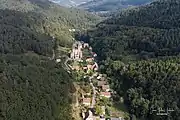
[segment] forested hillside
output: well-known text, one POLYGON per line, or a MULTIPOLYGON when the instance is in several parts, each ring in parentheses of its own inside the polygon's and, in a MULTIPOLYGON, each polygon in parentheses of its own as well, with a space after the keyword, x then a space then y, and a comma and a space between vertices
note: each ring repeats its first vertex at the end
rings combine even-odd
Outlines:
POLYGON ((162 0, 158 0, 162 2, 153 2, 153 3, 146 6, 128 10, 124 12, 122 12, 118 14, 111 19, 109 19, 104 23, 110 24, 114 24, 132 26, 142 26, 146 27, 159 28, 163 29, 163 28, 167 29, 174 28, 179 28, 180 26, 179 18, 180 16, 179 12, 180 8, 179 7, 180 1, 174 0, 168 0, 170 1, 162 0), (152 14, 152 11, 156 11, 154 12, 152 14))
POLYGON ((83 8, 91 12, 103 12, 101 11, 111 12, 124 9, 124 8, 128 8, 133 6, 133 7, 147 4, 153 1, 154 0, 92 0, 90 1, 79 5, 80 8, 83 8))
POLYGON ((135 55, 138 57, 146 57, 144 58, 152 57, 172 55, 177 55, 179 52, 179 21, 178 17, 180 9, 179 7, 180 3, 179 1, 173 1, 159 2, 155 2, 142 8, 129 10, 123 12, 112 18, 98 24, 96 30, 89 31, 89 35, 93 35, 91 41, 98 52, 105 51, 100 54, 102 59, 108 56, 114 59, 119 58, 123 55, 135 55), (151 12, 155 10, 157 12, 151 12), (117 53, 113 55, 112 53, 117 53), (121 54, 116 54, 118 53, 123 53, 121 54))
POLYGON ((71 79, 67 73, 63 69, 60 65, 58 65, 51 61, 47 60, 47 58, 32 54, 20 55, 14 55, 8 54, 6 55, 1 55, 0 58, 0 98, 0 119, 3 120, 56 120, 71 120, 71 111, 69 94, 71 79))
POLYGON ((48 0, 1 0, 0 3, 0 69, 0 120, 71 120, 71 99, 70 94, 72 79, 70 75, 62 68, 61 63, 58 64, 48 58, 52 56, 52 52, 56 39, 60 46, 69 46, 72 42, 72 34, 68 29, 85 29, 94 24, 98 18, 80 10, 64 8, 47 1, 48 0), (54 35, 55 41, 53 38, 54 35))
POLYGON ((96 23, 99 18, 88 13, 80 10, 74 9, 70 9, 62 7, 52 3, 47 0, 4 0, 0 1, 0 7, 1 24, 7 24, 3 26, 3 30, 5 30, 11 28, 19 29, 23 30, 25 34, 30 32, 34 34, 46 34, 50 36, 53 36, 60 41, 60 45, 65 46, 72 43, 72 33, 68 31, 70 30, 68 29, 76 29, 80 30, 85 29, 92 25, 96 23))
POLYGON ((24 53, 28 51, 33 51, 37 53, 45 55, 49 55, 52 54, 52 48, 54 43, 52 37, 49 36, 42 33, 38 33, 35 28, 34 26, 40 25, 42 21, 41 16, 37 14, 27 13, 23 13, 18 11, 6 10, 0 10, 0 18, 1 16, 0 23, 0 47, 0 52, 3 53, 24 53))
POLYGON ((90 43, 98 54, 101 65, 100 67, 103 72, 107 74, 111 79, 111 87, 116 90, 119 96, 123 96, 125 100, 125 103, 128 107, 130 113, 135 119, 135 115, 138 119, 147 120, 180 120, 180 81, 179 77, 180 67, 179 69, 180 37, 179 19, 180 17, 180 0, 160 0, 148 5, 143 7, 132 9, 119 13, 114 17, 104 21, 97 25, 95 29, 90 30, 86 35, 81 36, 77 36, 77 37, 90 43), (176 110, 168 116, 157 116, 156 113, 152 113, 152 108, 155 109, 161 108, 165 109, 170 108, 176 110))

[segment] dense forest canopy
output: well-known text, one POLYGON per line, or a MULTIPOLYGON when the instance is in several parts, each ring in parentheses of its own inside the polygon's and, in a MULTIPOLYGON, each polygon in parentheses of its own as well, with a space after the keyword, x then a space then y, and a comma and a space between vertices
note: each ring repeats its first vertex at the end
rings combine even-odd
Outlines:
POLYGON ((41 24, 42 20, 40 15, 36 14, 28 13, 26 14, 21 12, 9 10, 0 10, 0 17, 1 15, 0 24, 0 28, 1 26, 0 33, 0 40, 1 38, 0 45, 0 52, 3 53, 24 53, 28 51, 33 51, 37 53, 45 55, 52 54, 52 48, 54 43, 53 38, 47 35, 43 34, 41 34, 36 31, 34 26, 39 25, 41 24), (37 20, 33 18, 38 18, 37 20))
POLYGON ((91 41, 99 53, 101 49, 107 51, 100 54, 103 58, 109 56, 115 59, 121 57, 121 55, 130 55, 128 54, 137 55, 145 55, 148 57, 153 57, 171 55, 177 55, 179 52, 179 21, 178 17, 180 9, 179 7, 180 1, 173 0, 169 2, 167 1, 163 1, 155 2, 149 5, 142 7, 124 11, 113 17, 98 24, 96 30, 93 30, 88 33, 92 37, 91 41), (123 52, 123 54, 110 54, 113 53, 117 53, 119 52, 123 52), (101 46, 98 44, 102 44, 101 46), (158 12, 151 12, 156 11, 158 12))
POLYGON ((115 16, 111 19, 109 19, 104 23, 109 24, 114 24, 132 26, 138 26, 143 27, 141 26, 148 27, 159 28, 163 29, 178 28, 180 27, 179 17, 180 17, 179 13, 180 7, 179 8, 180 1, 176 0, 159 0, 158 2, 154 2, 146 6, 138 7, 134 9, 130 9, 126 11, 122 12, 121 12, 115 16), (152 12, 152 11, 156 11, 157 12, 152 12))
POLYGON ((98 54, 101 66, 100 67, 102 71, 107 74, 111 78, 110 82, 113 89, 116 90, 119 96, 123 96, 125 99, 125 103, 128 107, 130 113, 134 118, 135 116, 139 119, 146 120, 179 120, 180 112, 180 85, 179 74, 180 70, 179 66, 180 60, 179 56, 180 50, 180 31, 179 27, 180 9, 180 0, 159 0, 149 5, 144 6, 137 8, 131 9, 121 12, 117 14, 111 18, 100 23, 94 29, 90 30, 85 34, 76 37, 80 39, 89 42, 93 46, 94 50, 98 54), (157 116, 155 113, 151 114, 152 108, 158 109, 159 108, 165 108, 163 109, 171 108, 175 110, 168 116, 157 116))
POLYGON ((116 90, 119 95, 120 96, 124 96, 126 105, 128 106, 129 110, 130 113, 136 115, 136 117, 140 118, 143 120, 166 120, 170 119, 175 120, 179 120, 180 109, 179 108, 180 86, 180 78, 179 74, 180 70, 180 58, 178 57, 164 57, 166 58, 153 59, 137 61, 130 62, 125 64, 121 61, 119 61, 107 60, 103 62, 103 69, 102 70, 111 77, 110 83, 114 90, 116 90), (165 116, 157 116, 155 112, 153 113, 152 114, 152 109, 156 110, 160 108, 164 108, 162 109, 170 108, 175 110, 175 112, 172 112, 170 116, 169 117, 165 116))
POLYGON ((71 120, 71 111, 69 94, 70 84, 70 79, 71 79, 61 66, 54 63, 54 62, 50 61, 43 57, 30 53, 24 55, 13 55, 9 54, 0 56, 0 96, 0 120, 33 120, 31 119, 39 120, 56 120, 54 119, 60 120, 62 119, 67 120, 71 120))

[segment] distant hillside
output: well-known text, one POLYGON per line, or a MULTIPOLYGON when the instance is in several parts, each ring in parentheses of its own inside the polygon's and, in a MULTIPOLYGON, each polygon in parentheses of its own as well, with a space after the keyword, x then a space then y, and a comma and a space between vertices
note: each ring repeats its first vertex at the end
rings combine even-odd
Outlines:
POLYGON ((90 12, 100 13, 104 14, 102 13, 112 12, 126 8, 132 7, 134 6, 138 6, 146 4, 151 2, 154 0, 49 0, 52 1, 63 6, 70 7, 76 7, 82 9, 84 9, 90 12))
POLYGON ((94 12, 100 12, 104 11, 109 12, 119 10, 124 8, 128 8, 129 7, 143 5, 151 2, 154 0, 92 0, 92 1, 84 3, 84 4, 79 5, 80 8, 83 8, 89 11, 94 12))
POLYGON ((0 2, 1 18, 2 16, 1 23, 5 23, 9 24, 8 26, 4 26, 5 28, 3 29, 8 29, 9 26, 14 28, 16 25, 16 29, 24 29, 22 30, 27 31, 28 35, 30 32, 34 34, 44 34, 48 35, 53 36, 59 40, 60 40, 60 44, 64 46, 65 45, 71 44, 72 40, 72 33, 68 31, 70 30, 68 29, 76 29, 80 30, 84 28, 85 29, 92 25, 96 23, 99 18, 86 12, 72 8, 70 9, 62 7, 47 1, 48 0, 1 0, 0 2), (8 15, 3 15, 3 14, 7 14, 8 15))
POLYGON ((154 28, 167 29, 174 28, 178 28, 180 27, 179 16, 180 18, 179 9, 179 1, 174 0, 169 3, 166 1, 167 2, 162 2, 166 0, 161 0, 161 2, 157 2, 155 2, 149 5, 142 7, 134 9, 132 9, 122 12, 120 12, 115 16, 111 19, 106 20, 104 23, 109 24, 114 24, 130 26, 149 27, 154 28), (153 13, 152 12, 152 11, 157 11, 153 13), (157 7, 154 7, 155 6, 157 7))
POLYGON ((180 24, 179 19, 180 15, 179 11, 180 11, 179 7, 180 1, 175 1, 169 2, 166 1, 162 2, 155 2, 149 5, 134 9, 126 10, 117 14, 111 18, 104 21, 98 24, 95 30, 91 31, 92 35, 95 40, 91 41, 94 45, 99 46, 98 43, 101 44, 100 47, 94 47, 102 50, 103 45, 105 50, 107 50, 110 52, 102 52, 100 55, 106 54, 105 57, 115 55, 115 60, 118 55, 120 58, 121 54, 112 54, 112 52, 116 53, 120 52, 118 44, 122 47, 123 53, 127 52, 127 54, 138 54, 144 51, 145 52, 151 53, 155 56, 170 55, 174 54, 177 55, 179 50, 179 45, 180 41, 179 40, 180 24), (157 12, 151 12, 155 10, 157 12), (116 45, 112 46, 109 45, 116 45))

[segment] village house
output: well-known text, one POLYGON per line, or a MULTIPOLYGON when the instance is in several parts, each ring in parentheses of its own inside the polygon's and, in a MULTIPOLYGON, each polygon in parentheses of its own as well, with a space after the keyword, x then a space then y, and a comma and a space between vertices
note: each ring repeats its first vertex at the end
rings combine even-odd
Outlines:
POLYGON ((82 46, 81 42, 77 42, 73 44, 72 51, 70 55, 71 59, 76 60, 81 60, 82 58, 82 53, 83 55, 82 50, 82 46))
POLYGON ((106 92, 109 92, 110 90, 110 89, 109 85, 102 85, 102 90, 106 92))
POLYGON ((88 70, 92 70, 93 65, 89 64, 88 63, 87 68, 88 70))
POLYGON ((87 105, 85 106, 90 106, 91 102, 91 98, 83 98, 82 100, 82 104, 87 105))
POLYGON ((92 65, 93 64, 88 64, 87 66, 83 67, 83 70, 86 72, 91 71, 89 70, 96 71, 98 70, 98 66, 96 64, 92 65))
POLYGON ((78 65, 76 65, 72 67, 72 70, 76 70, 77 71, 81 70, 80 66, 78 65))
POLYGON ((99 69, 97 68, 99 68, 97 63, 95 62, 92 69, 96 71, 99 69))
POLYGON ((92 47, 89 47, 89 50, 92 51, 92 47))
POLYGON ((98 68, 96 67, 95 66, 94 71, 98 71, 98 68))
POLYGON ((88 96, 92 95, 91 94, 91 92, 85 94, 88 96))
POLYGON ((88 48, 89 46, 89 44, 88 43, 84 43, 83 46, 84 48, 88 48))
POLYGON ((104 118, 100 118, 100 120, 107 120, 104 118))
POLYGON ((94 58, 92 57, 88 58, 87 57, 86 62, 93 62, 94 58))
POLYGON ((106 76, 105 78, 102 74, 98 74, 100 75, 96 78, 101 81, 106 81, 106 76))
POLYGON ((89 68, 85 66, 84 68, 83 66, 83 70, 87 70, 89 68))
POLYGON ((97 57, 97 54, 93 52, 92 53, 93 57, 97 57))
POLYGON ((90 110, 89 109, 87 117, 84 118, 84 120, 96 120, 96 119, 95 115, 94 117, 92 111, 90 110))
POLYGON ((106 81, 98 81, 98 87, 101 87, 107 83, 106 81))
POLYGON ((101 78, 101 76, 97 76, 97 79, 100 80, 101 78))
POLYGON ((111 97, 111 93, 109 92, 102 92, 101 91, 100 96, 104 97, 109 98, 111 97))

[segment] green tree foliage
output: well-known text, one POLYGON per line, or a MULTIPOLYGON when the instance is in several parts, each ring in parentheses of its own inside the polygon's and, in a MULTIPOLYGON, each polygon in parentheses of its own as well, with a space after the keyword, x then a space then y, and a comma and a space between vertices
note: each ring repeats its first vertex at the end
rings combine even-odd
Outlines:
POLYGON ((1 18, 0 23, 0 47, 0 52, 3 53, 24 53, 28 51, 33 51, 37 53, 45 55, 50 54, 52 54, 52 48, 54 44, 54 41, 52 41, 53 39, 47 35, 38 33, 35 30, 34 26, 38 24, 40 24, 41 21, 39 17, 34 14, 25 14, 17 11, 5 10, 0 10, 0 14, 1 18), (38 22, 34 19, 33 21, 33 18, 37 18, 36 17, 40 20, 38 22))
POLYGON ((73 33, 68 30, 73 28, 78 30, 85 29, 94 24, 99 18, 82 11, 73 8, 71 9, 64 8, 52 3, 47 0, 1 0, 0 3, 0 74, 0 120, 71 120, 71 100, 69 97, 69 93, 71 86, 71 79, 68 73, 62 68, 60 64, 57 64, 53 61, 49 61, 48 56, 52 55, 53 48, 57 49, 59 45, 64 46, 69 46, 72 42, 72 35, 73 33))
POLYGON ((95 113, 98 115, 102 115, 103 112, 101 106, 96 105, 95 108, 96 113, 95 111, 95 113))
MULTIPOLYGON (((58 43, 62 46, 68 46, 72 44, 73 40, 72 41, 73 33, 69 31, 69 29, 73 29, 80 30, 85 29, 97 22, 99 18, 86 12, 72 8, 70 9, 65 8, 52 3, 47 0, 4 0, 0 1, 0 14, 1 34, 0 38, 6 42, 10 42, 10 46, 3 46, 6 49, 13 49, 11 50, 5 50, 5 52, 13 51, 14 46, 19 48, 19 50, 13 52, 21 52, 27 50, 31 50, 35 48, 38 53, 40 53, 43 51, 47 52, 51 46, 51 45, 46 46, 46 48, 42 48, 41 44, 51 44, 52 42, 52 38, 47 37, 46 35, 54 37, 61 42, 58 43), (16 43, 18 42, 22 42, 23 47, 16 43), (14 40, 15 42, 14 44, 16 45, 12 45, 14 40), (34 41, 30 43, 31 39, 32 40, 34 41), (23 46, 27 46, 27 49, 25 47, 23 46)), ((1 47, 2 49, 2 44, 1 43, 1 47)))
POLYGON ((141 7, 134 9, 130 9, 126 11, 116 14, 116 16, 106 21, 104 21, 108 24, 119 24, 131 26, 138 26, 151 27, 155 28, 168 29, 180 27, 179 16, 180 18, 179 12, 180 8, 179 7, 180 1, 178 0, 159 0, 155 2, 154 2, 149 5, 142 7, 141 7))
POLYGON ((62 69, 60 65, 55 64, 55 63, 37 55, 30 54, 26 55, 13 55, 7 54, 9 55, 1 55, 0 60, 0 91, 0 120, 30 120, 34 119, 39 120, 56 120, 54 119, 61 120, 71 120, 71 115, 70 98, 68 97, 70 86, 70 78, 68 74, 62 69))
POLYGON ((179 11, 180 11, 179 7, 180 3, 178 0, 167 1, 158 1, 146 6, 138 8, 125 11, 120 13, 112 18, 104 21, 97 25, 96 29, 88 32, 87 37, 82 37, 82 39, 85 39, 90 42, 97 52, 101 59, 105 59, 109 57, 114 60, 125 59, 126 62, 126 57, 129 59, 137 58, 141 58, 146 59, 161 56, 165 56, 178 55, 180 51, 179 42, 179 35, 180 33, 178 17, 180 15, 179 11), (157 12, 151 12, 155 10, 157 12))
POLYGON ((180 120, 180 98, 180 78, 179 58, 180 48, 180 32, 179 20, 180 12, 180 0, 160 0, 148 5, 134 9, 130 9, 117 14, 112 18, 98 24, 95 29, 88 31, 85 36, 78 38, 87 39, 93 47, 95 52, 99 53, 98 54, 101 66, 101 70, 105 73, 111 78, 109 82, 119 96, 124 96, 125 103, 128 107, 129 111, 135 118, 139 119, 139 118, 147 120, 180 120), (162 109, 171 108, 175 110, 168 116, 157 116, 156 113, 151 114, 151 108, 157 109, 158 108, 164 108, 162 109))
POLYGON ((179 118, 178 119, 180 112, 179 103, 180 105, 179 100, 180 93, 179 95, 180 79, 179 73, 180 71, 179 64, 180 58, 178 57, 168 57, 170 58, 155 59, 149 60, 145 60, 134 62, 130 62, 129 64, 123 65, 117 69, 117 67, 114 67, 114 63, 112 63, 108 66, 106 66, 107 69, 111 69, 111 72, 108 72, 110 76, 114 78, 110 83, 112 83, 113 87, 118 93, 118 94, 126 96, 125 99, 130 111, 130 113, 134 114, 139 117, 145 117, 153 119, 161 119, 150 114, 150 109, 153 108, 157 109, 158 108, 172 108, 176 111, 171 114, 171 119, 176 120, 180 119, 179 118))

